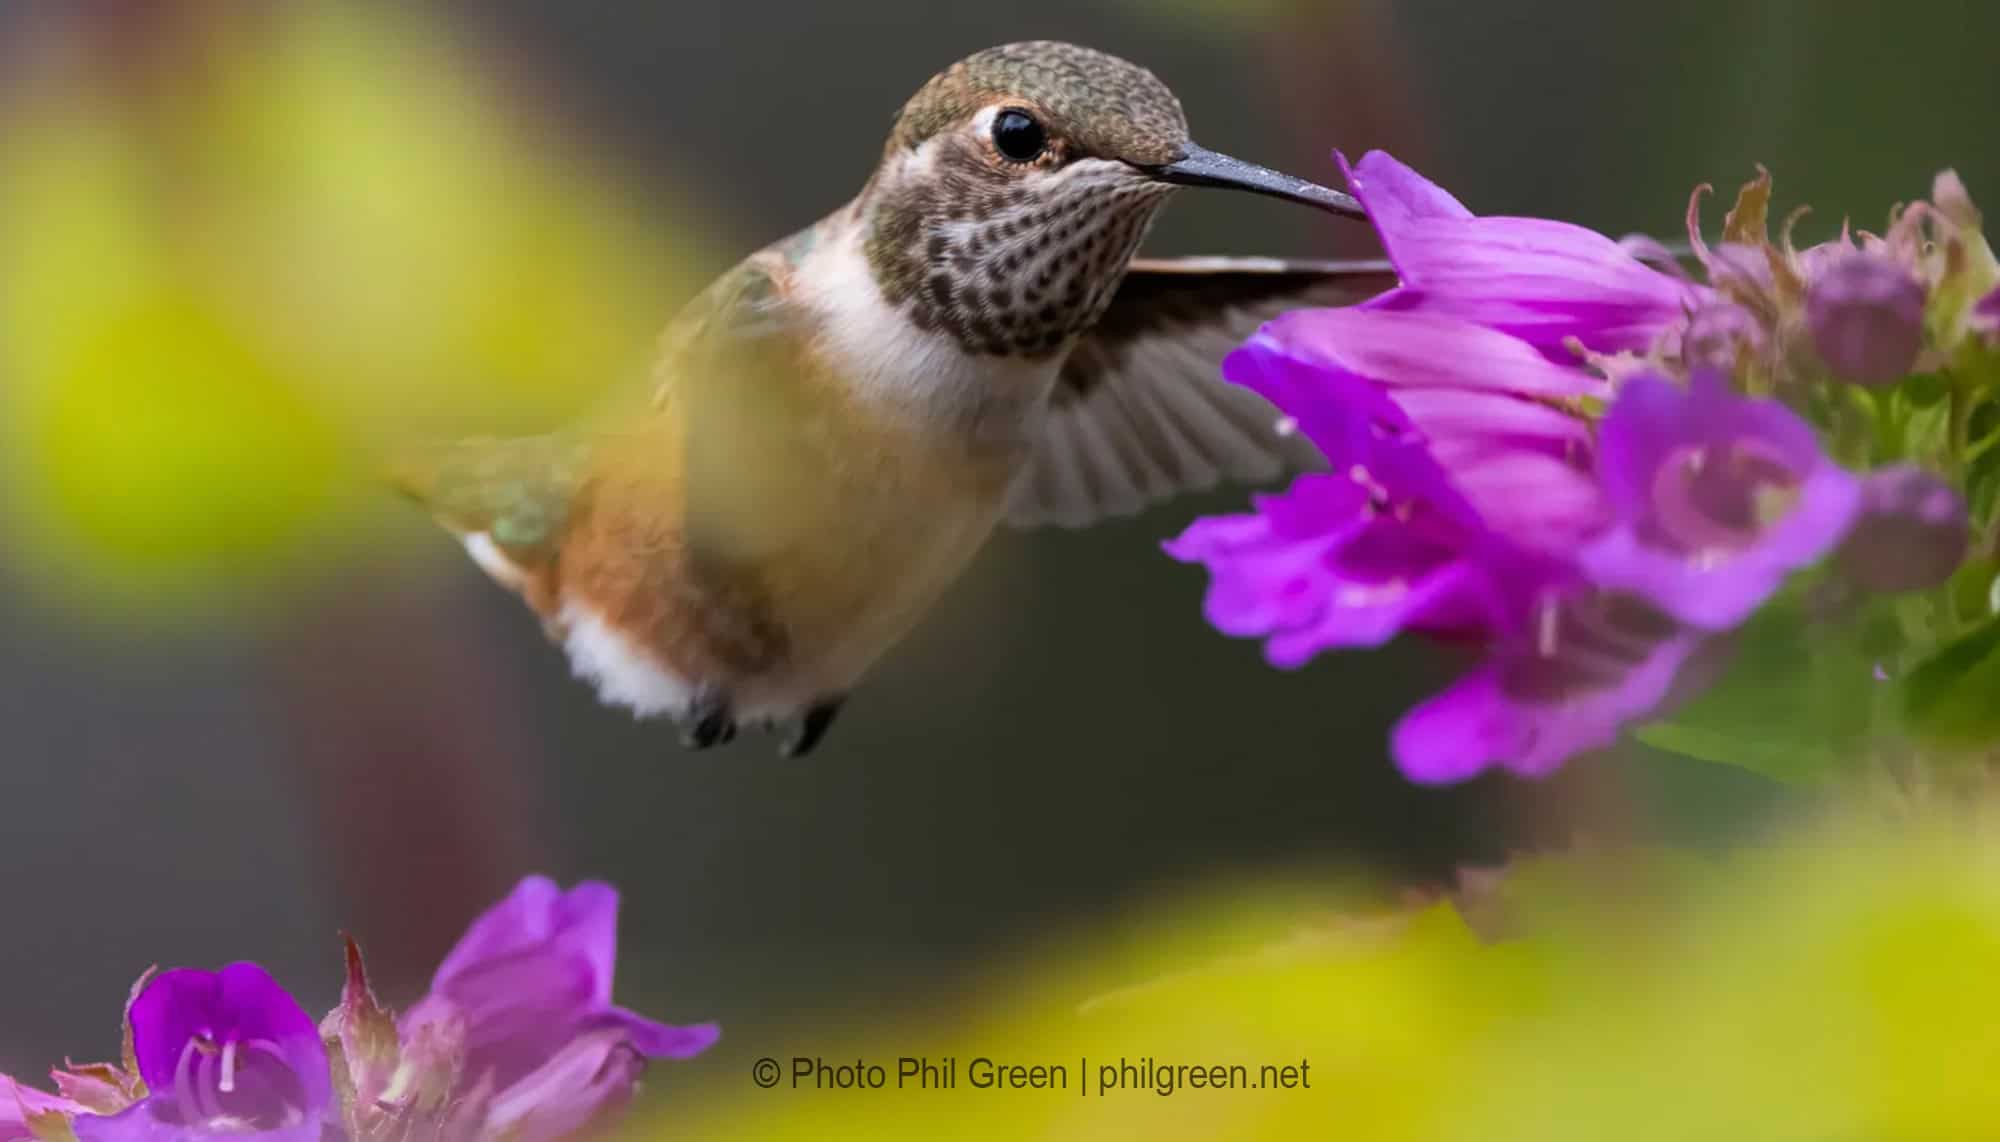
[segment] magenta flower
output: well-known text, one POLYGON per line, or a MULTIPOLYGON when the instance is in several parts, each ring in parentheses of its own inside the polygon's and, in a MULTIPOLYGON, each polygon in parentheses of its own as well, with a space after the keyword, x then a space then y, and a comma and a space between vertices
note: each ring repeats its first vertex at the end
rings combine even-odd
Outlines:
MULTIPOLYGON (((618 894, 611 886, 590 881, 564 893, 549 878, 527 877, 507 898, 476 919, 437 971, 430 992, 400 1020, 406 1065, 455 1063, 466 1087, 488 1093, 483 1114, 503 1114, 518 1124, 586 1120, 629 1097, 645 1059, 689 1059, 717 1041, 714 1024, 677 1027, 650 1020, 611 1003, 617 932, 618 894)), ((528 1139, 559 1136, 524 1132, 507 1136, 528 1139)))
POLYGON ((1603 353, 1651 346, 1672 334, 1707 292, 1642 264, 1618 243, 1581 228, 1529 219, 1476 218, 1448 195, 1386 155, 1372 153, 1348 174, 1402 277, 1403 286, 1357 308, 1296 312, 1272 321, 1224 363, 1224 375, 1268 398, 1326 453, 1335 474, 1301 477, 1286 494, 1256 498, 1256 514, 1201 520, 1166 547, 1172 556, 1210 568, 1207 617, 1223 633, 1263 638, 1272 663, 1294 668, 1326 649, 1377 645, 1406 630, 1485 646, 1484 665, 1404 719, 1393 734, 1393 755, 1410 778, 1427 782, 1458 781, 1496 763, 1525 774, 1543 774, 1577 750, 1607 744, 1624 723, 1658 708, 1699 637, 1639 601, 1596 593, 1573 564, 1575 550, 1604 531, 1612 516, 1597 479, 1593 433, 1580 404, 1610 398, 1609 382, 1583 368, 1573 344, 1603 353))
POLYGON ((1206 616, 1222 633, 1265 639, 1268 660, 1282 668, 1298 667, 1323 650, 1378 645, 1406 630, 1484 646, 1487 658, 1472 674, 1404 718, 1392 735, 1392 753, 1407 776, 1427 784, 1461 780, 1495 764, 1525 775, 1543 775, 1575 752, 1608 744, 1622 726, 1659 708, 1700 637, 1638 601, 1594 592, 1569 562, 1579 542, 1602 531, 1609 516, 1591 464, 1592 446, 1585 422, 1544 402, 1600 393, 1602 381, 1551 363, 1514 338, 1430 315, 1349 310, 1301 312, 1273 321, 1225 364, 1226 375, 1271 400, 1334 459, 1334 474, 1301 476, 1285 494, 1255 498, 1255 514, 1199 520, 1165 548, 1174 557, 1210 568, 1206 616))
POLYGON ((618 898, 610 886, 589 882, 565 893, 544 877, 530 877, 474 923, 437 972, 431 992, 400 1023, 375 1000, 354 942, 347 941, 347 977, 339 1006, 318 1026, 262 968, 243 962, 214 973, 181 969, 141 978, 127 1006, 128 1051, 123 1065, 96 1064, 53 1072, 62 1096, 43 1094, 0 1075, 0 1142, 74 1137, 79 1142, 185 1142, 222 1135, 247 1135, 287 1142, 486 1142, 553 1142, 588 1132, 629 1103, 649 1059, 690 1057, 718 1039, 713 1024, 673 1028, 611 1004, 618 898))
MULTIPOLYGON (((1546 276, 1579 258, 1602 273, 1627 274, 1678 299, 1684 291, 1599 235, 1505 219, 1475 219, 1448 195, 1384 154, 1371 153, 1350 177, 1404 277, 1405 287, 1359 308, 1300 311, 1272 321, 1224 362, 1225 376, 1271 400, 1330 459, 1335 475, 1302 477, 1286 494, 1257 498, 1257 514, 1200 520, 1166 548, 1173 557, 1210 567, 1207 617, 1225 634, 1264 638, 1273 664, 1294 668, 1324 649, 1378 645, 1404 630, 1458 637, 1484 637, 1520 626, 1553 579, 1550 553, 1566 553, 1603 523, 1604 509, 1592 475, 1590 425, 1564 403, 1608 395, 1606 382, 1581 368, 1567 352, 1559 364, 1532 341, 1466 319, 1469 313, 1521 323, 1520 307, 1486 305, 1506 291, 1497 260, 1505 249, 1520 257, 1548 300, 1563 294, 1546 276), (1448 257, 1452 240, 1474 247, 1464 264, 1448 257)), ((1555 340, 1587 331, 1598 344, 1611 344, 1581 306, 1572 308, 1555 340)))
POLYGON ((1590 473, 1591 437, 1588 422, 1558 405, 1576 397, 1604 397, 1608 386, 1580 369, 1556 366, 1515 338, 1447 317, 1356 308, 1300 311, 1273 320, 1223 363, 1225 377, 1254 390, 1290 416, 1337 469, 1383 467, 1385 448, 1408 452, 1413 442, 1429 455, 1432 475, 1417 477, 1421 464, 1406 456, 1392 457, 1386 465, 1403 474, 1403 492, 1436 501, 1447 484, 1488 526, 1505 531, 1531 548, 1567 548, 1602 516, 1590 473))
POLYGON ((313 1020, 265 970, 253 963, 236 963, 215 972, 176 968, 153 977, 130 1007, 129 1017, 136 1062, 149 1094, 114 1116, 79 1115, 72 1126, 80 1142, 143 1142, 206 1138, 221 1134, 260 1136, 278 1142, 318 1142, 329 1127, 333 1098, 327 1055, 313 1020))
MULTIPOLYGON (((1824 454, 1811 426, 1785 402, 1735 395, 1730 380, 1824 413, 1810 386, 1825 378, 1804 339, 1841 375, 1871 383, 1900 377, 1920 360, 1927 298, 1978 297, 1991 278, 1936 285, 1992 266, 1968 202, 1910 208, 1883 238, 1843 239, 1801 252, 1767 239, 1768 176, 1743 187, 1716 247, 1701 240, 1697 192, 1689 207, 1690 244, 1712 282, 1706 287, 1640 261, 1666 252, 1650 239, 1614 241, 1577 226, 1539 219, 1480 217, 1391 157, 1372 152, 1346 171, 1402 280, 1396 288, 1350 309, 1296 311, 1269 322, 1224 362, 1224 376, 1263 395, 1326 455, 1332 474, 1300 477, 1285 493, 1254 498, 1254 513, 1199 520, 1165 549, 1211 571, 1205 614, 1224 634, 1260 638, 1273 665, 1296 668, 1324 650, 1374 646, 1407 631, 1478 646, 1480 663, 1445 692, 1411 710, 1391 735, 1395 760, 1416 781, 1458 781, 1493 766, 1538 776, 1694 692, 1730 641, 1727 636, 1796 572, 1832 554, 1852 585, 1879 592, 1936 586, 1962 561, 1968 541, 1964 498, 1956 490, 1911 468, 1856 478, 1824 454)), ((2000 291, 1972 305, 1974 329, 2000 331, 2000 291)))
POLYGON ((1659 710, 1700 637, 1635 599, 1596 592, 1550 554, 1530 552, 1487 525, 1446 483, 1425 484, 1441 475, 1417 445, 1405 445, 1406 466, 1300 478, 1286 494, 1257 498, 1256 514, 1199 520, 1166 549, 1178 559, 1206 564, 1212 576, 1206 604, 1208 619, 1224 634, 1265 638, 1267 658, 1281 668, 1297 667, 1326 649, 1379 645, 1403 630, 1476 643, 1487 651, 1482 664, 1439 696, 1411 711, 1392 732, 1392 755, 1407 777, 1425 783, 1458 782, 1495 764, 1529 777, 1545 774, 1576 752, 1609 744, 1622 726, 1659 710))
POLYGON ((1579 591, 1547 603, 1533 628, 1495 641, 1483 663, 1439 695, 1411 710, 1392 731, 1391 750, 1401 770, 1413 780, 1429 783, 1459 782, 1495 764, 1524 777, 1546 776, 1574 754, 1611 745, 1625 725, 1663 712, 1689 659, 1702 645, 1701 637, 1630 596, 1579 591))
MULTIPOLYGON (((1471 674, 1403 718, 1392 734, 1392 755, 1407 777, 1423 783, 1458 782, 1496 764, 1526 776, 1544 775, 1576 752, 1609 744, 1622 726, 1661 708, 1683 664, 1701 643, 1697 635, 1634 599, 1595 594, 1558 560, 1522 548, 1485 524, 1446 484, 1424 485, 1439 472, 1414 462, 1401 472, 1388 466, 1363 472, 1301 477, 1287 493, 1256 500, 1257 514, 1200 520, 1166 548, 1175 558, 1207 565, 1212 577, 1205 607, 1210 621, 1225 634, 1266 638, 1266 655, 1277 667, 1298 667, 1324 649, 1378 645, 1404 630, 1482 644, 1487 657, 1471 674)), ((1428 461, 1417 445, 1405 458, 1428 461)))
POLYGON ((1677 328, 1710 294, 1705 288, 1649 267, 1620 243, 1581 226, 1545 219, 1475 216, 1453 197, 1386 153, 1376 151, 1352 165, 1335 153, 1356 197, 1362 202, 1403 285, 1370 303, 1368 307, 1456 318, 1521 339, 1557 363, 1573 363, 1569 338, 1598 353, 1645 352, 1677 328))
POLYGON ((70 1100, 21 1085, 8 1076, 0 1075, 0 1142, 30 1142, 38 1137, 34 1126, 44 1122, 53 1123, 66 1121, 67 1117, 81 1112, 83 1108, 70 1100))
POLYGON ((1445 636, 1480 637, 1509 624, 1530 602, 1510 594, 1502 568, 1529 560, 1508 550, 1441 481, 1419 491, 1435 474, 1416 462, 1428 460, 1419 452, 1404 452, 1409 467, 1399 473, 1393 465, 1302 477, 1284 494, 1256 498, 1256 514, 1201 519, 1165 547, 1175 559, 1207 565, 1212 577, 1204 608, 1211 624, 1226 635, 1265 638, 1267 659, 1280 668, 1296 668, 1327 649, 1377 646, 1406 630, 1445 636))
POLYGON ((1743 399, 1728 392, 1718 374, 1701 372, 1686 389, 1660 376, 1644 376, 1627 381, 1600 428, 1599 474, 1616 523, 1579 552, 1580 567, 1600 587, 1633 592, 1682 622, 1710 630, 1726 629, 1741 622, 1776 589, 1788 573, 1817 560, 1842 541, 1861 501, 1858 480, 1824 456, 1809 426, 1777 401, 1743 399))
POLYGON ((492 1098, 476 1128, 469 1132, 472 1137, 519 1139, 529 1142, 572 1138, 623 1110, 632 1099, 647 1061, 628 1037, 615 1029, 603 1029, 575 1038, 547 1062, 492 1098))

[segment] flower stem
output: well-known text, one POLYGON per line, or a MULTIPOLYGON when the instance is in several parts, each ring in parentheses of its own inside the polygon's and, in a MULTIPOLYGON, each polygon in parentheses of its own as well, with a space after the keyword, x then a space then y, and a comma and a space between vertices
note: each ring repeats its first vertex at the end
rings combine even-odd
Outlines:
POLYGON ((1947 471, 1954 476, 1961 476, 1968 461, 1970 416, 1972 401, 1964 376, 1957 369, 1949 372, 1947 453, 1946 460, 1947 471))

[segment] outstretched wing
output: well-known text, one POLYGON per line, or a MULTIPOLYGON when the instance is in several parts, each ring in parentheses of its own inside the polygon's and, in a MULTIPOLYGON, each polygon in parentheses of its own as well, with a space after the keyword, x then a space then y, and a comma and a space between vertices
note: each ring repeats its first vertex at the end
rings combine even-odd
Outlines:
POLYGON ((1222 380, 1220 360, 1265 321, 1289 309, 1354 304, 1396 285, 1393 270, 1383 261, 1309 261, 1245 258, 1136 260, 1100 323, 1082 339, 1063 367, 1029 464, 1012 493, 1008 516, 1014 525, 1080 527, 1107 517, 1130 515, 1176 494, 1213 487, 1223 481, 1268 482, 1286 470, 1324 463, 1308 440, 1278 432, 1279 414, 1257 394, 1222 380))

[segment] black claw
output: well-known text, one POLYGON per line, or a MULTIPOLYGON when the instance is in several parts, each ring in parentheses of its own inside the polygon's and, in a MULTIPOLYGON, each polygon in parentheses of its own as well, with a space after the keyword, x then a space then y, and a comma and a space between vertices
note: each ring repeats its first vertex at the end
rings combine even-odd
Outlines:
POLYGON ((734 740, 738 729, 727 700, 719 694, 699 696, 691 707, 684 725, 682 744, 691 749, 705 749, 734 740))
POLYGON ((793 733, 781 744, 780 755, 789 758, 801 757, 811 752, 824 738, 845 703, 845 697, 821 702, 808 709, 796 726, 793 733))

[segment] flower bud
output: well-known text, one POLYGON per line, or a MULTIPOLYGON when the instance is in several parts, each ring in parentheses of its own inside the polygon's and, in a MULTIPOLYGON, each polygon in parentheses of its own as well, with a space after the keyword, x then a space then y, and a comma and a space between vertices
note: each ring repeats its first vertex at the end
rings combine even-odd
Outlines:
POLYGON ((1706 267, 1713 285, 1722 290, 1761 296, 1769 295, 1774 287, 1774 279, 1769 256, 1763 246, 1743 243, 1726 243, 1713 249, 1706 267))
POLYGON ((1981 213, 1973 202, 1963 182, 1954 170, 1946 169, 1935 176, 1932 191, 1932 202, 1938 212, 1954 225, 1966 230, 1979 231, 1982 222, 1981 213))
POLYGON ((1920 590, 1940 584, 1956 570, 1968 548, 1968 523, 1965 503, 1957 491, 1938 477, 1911 465, 1898 465, 1875 472, 1864 481, 1860 516, 1836 556, 1836 565, 1847 578, 1865 589, 1884 593, 1920 590))
POLYGON ((1990 344, 2000 345, 2000 286, 1989 292, 1974 305, 1971 318, 1972 328, 1990 344))
POLYGON ((1882 254, 1856 251, 1829 260, 1808 285, 1807 316, 1815 348, 1823 363, 1836 375, 1853 382, 1875 385, 1888 384, 1900 379, 1913 367, 1922 344, 1925 289, 1908 270, 1882 254))
POLYGON ((1814 245, 1796 253, 1796 262, 1798 272, 1809 281, 1816 279, 1833 263, 1859 251, 1865 250, 1866 246, 1858 247, 1846 233, 1840 238, 1814 245))
POLYGON ((1749 310, 1733 302, 1718 299, 1701 306, 1692 316, 1682 341, 1682 359, 1690 369, 1710 369, 1728 373, 1734 372, 1741 355, 1760 356, 1767 345, 1767 335, 1763 326, 1749 310))

